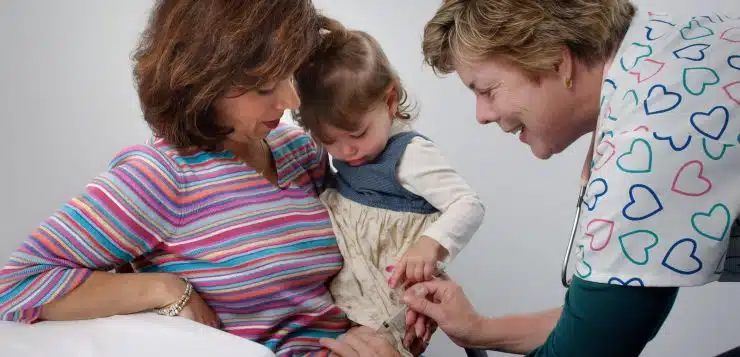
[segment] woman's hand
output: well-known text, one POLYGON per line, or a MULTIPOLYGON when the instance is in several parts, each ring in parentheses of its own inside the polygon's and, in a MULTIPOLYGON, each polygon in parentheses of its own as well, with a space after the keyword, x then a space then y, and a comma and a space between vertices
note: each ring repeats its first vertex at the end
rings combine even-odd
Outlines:
MULTIPOLYGON (((194 289, 191 294, 188 302, 178 315, 179 316, 189 319, 214 328, 221 328, 221 322, 217 315, 213 310, 199 295, 194 289)), ((165 291, 167 295, 165 306, 177 302, 182 296, 186 287, 185 282, 177 276, 173 274, 169 274, 168 287, 165 291)))
POLYGON ((409 288, 403 296, 402 301, 409 306, 409 312, 407 316, 407 322, 416 320, 415 314, 421 314, 430 318, 457 344, 463 347, 483 347, 480 339, 481 331, 485 318, 478 314, 460 287, 452 281, 435 280, 414 285, 409 288))
POLYGON ((188 303, 178 315, 214 328, 221 329, 221 322, 217 315, 207 303, 201 298, 197 292, 193 291, 188 303))
POLYGON ((336 339, 321 339, 320 342, 324 347, 332 351, 333 356, 342 357, 400 357, 399 352, 379 333, 367 327, 359 326, 351 329, 345 334, 336 339))
POLYGON ((403 344, 407 349, 411 349, 415 345, 419 344, 424 346, 428 345, 432 335, 436 329, 436 324, 427 317, 410 309, 406 316, 406 322, 407 330, 403 340, 403 344))

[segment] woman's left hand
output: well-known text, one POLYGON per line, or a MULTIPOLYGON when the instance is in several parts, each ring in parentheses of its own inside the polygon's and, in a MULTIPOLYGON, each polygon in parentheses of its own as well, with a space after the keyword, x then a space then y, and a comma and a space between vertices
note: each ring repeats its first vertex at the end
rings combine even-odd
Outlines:
POLYGON ((427 346, 433 334, 437 327, 432 320, 427 317, 412 310, 408 310, 406 317, 407 330, 402 344, 411 351, 413 347, 423 346, 427 346))
POLYGON ((320 342, 324 347, 332 351, 333 356, 342 357, 400 357, 399 352, 388 342, 386 338, 379 333, 367 327, 359 326, 351 329, 345 334, 336 339, 321 339, 320 342))

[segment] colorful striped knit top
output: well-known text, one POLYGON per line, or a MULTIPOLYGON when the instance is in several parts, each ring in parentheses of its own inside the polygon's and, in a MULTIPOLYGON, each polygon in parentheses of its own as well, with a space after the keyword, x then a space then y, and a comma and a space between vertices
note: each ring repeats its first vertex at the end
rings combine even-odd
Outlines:
POLYGON ((0 272, 0 319, 31 323, 39 318, 40 306, 78 286, 94 270, 109 270, 116 265, 145 255, 152 264, 140 270, 175 273, 189 279, 197 291, 219 316, 226 331, 263 344, 281 356, 309 355, 318 357, 329 354, 318 345, 318 338, 338 336, 350 326, 345 316, 334 304, 326 284, 341 268, 342 262, 328 214, 319 199, 328 156, 298 128, 282 125, 267 136, 277 168, 279 188, 271 184, 229 151, 182 153, 161 140, 123 150, 113 161, 109 170, 91 181, 82 194, 68 202, 26 239, 0 272))

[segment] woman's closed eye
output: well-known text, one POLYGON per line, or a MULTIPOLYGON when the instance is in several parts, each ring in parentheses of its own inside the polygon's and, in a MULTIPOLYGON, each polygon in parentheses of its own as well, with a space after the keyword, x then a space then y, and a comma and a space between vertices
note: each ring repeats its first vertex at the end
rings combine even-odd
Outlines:
POLYGON ((272 87, 262 88, 258 88, 256 91, 257 94, 262 96, 266 96, 271 94, 275 91, 275 87, 274 86, 272 87))
POLYGON ((482 96, 488 97, 489 99, 494 97, 495 91, 494 92, 495 86, 490 86, 492 87, 489 87, 479 91, 478 94, 482 96))

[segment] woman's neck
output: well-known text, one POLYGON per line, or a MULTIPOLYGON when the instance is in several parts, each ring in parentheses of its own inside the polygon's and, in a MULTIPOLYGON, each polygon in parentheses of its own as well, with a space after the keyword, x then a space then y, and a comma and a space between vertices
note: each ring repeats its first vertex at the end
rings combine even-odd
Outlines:
POLYGON ((575 125, 578 129, 579 137, 595 130, 598 122, 600 105, 601 87, 604 82, 605 68, 609 69, 607 64, 600 64, 588 65, 584 64, 576 60, 576 69, 580 78, 579 85, 575 89, 576 100, 573 108, 575 125))

